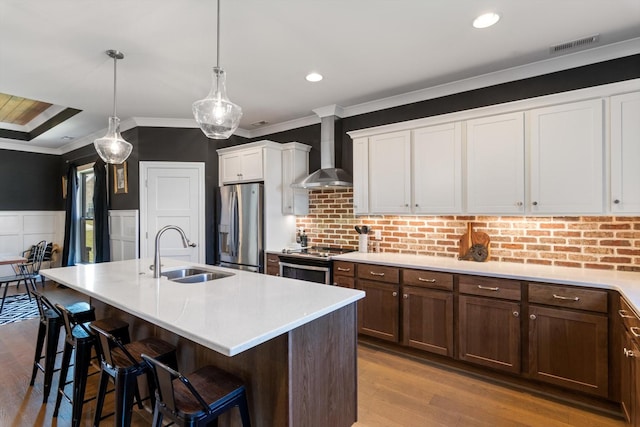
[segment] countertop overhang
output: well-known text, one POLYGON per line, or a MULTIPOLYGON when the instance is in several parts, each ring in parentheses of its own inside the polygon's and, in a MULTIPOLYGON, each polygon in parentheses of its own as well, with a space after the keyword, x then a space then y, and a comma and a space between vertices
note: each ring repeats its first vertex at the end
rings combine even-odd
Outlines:
POLYGON ((150 259, 138 259, 40 270, 43 276, 175 333, 227 356, 233 356, 350 304, 364 297, 363 291, 302 281, 163 258, 163 272, 190 266, 233 273, 233 276, 202 283, 188 284, 173 282, 165 278, 155 279, 149 266, 154 262, 150 259))
POLYGON ((633 307, 638 315, 640 313, 640 273, 612 270, 605 270, 500 262, 493 261, 483 262, 464 261, 451 257, 439 257, 422 255, 395 253, 368 253, 353 252, 331 257, 336 261, 345 261, 430 270, 435 271, 484 276, 525 281, 530 281, 618 290, 633 307))

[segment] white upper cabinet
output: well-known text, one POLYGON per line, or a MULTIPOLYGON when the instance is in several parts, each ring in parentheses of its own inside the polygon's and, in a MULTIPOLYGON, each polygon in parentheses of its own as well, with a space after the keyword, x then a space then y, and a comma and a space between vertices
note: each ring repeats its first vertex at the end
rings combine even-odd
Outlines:
POLYGON ((368 138, 358 138, 353 140, 353 206, 354 214, 365 214, 369 212, 369 161, 368 138))
POLYGON ((282 157, 282 210, 283 214, 304 215, 308 214, 308 190, 301 188, 295 188, 291 186, 293 184, 308 176, 309 172, 308 159, 308 154, 311 148, 310 146, 294 142, 283 144, 282 157))
POLYGON ((597 214, 603 212, 603 118, 602 99, 597 99, 530 110, 531 137, 530 152, 530 187, 531 191, 529 211, 533 214, 597 214))
POLYGON ((415 214, 438 213, 462 213, 462 136, 460 123, 450 123, 442 125, 433 126, 412 130, 412 157, 413 186, 412 209, 415 214))
POLYGON ((633 213, 640 213, 640 91, 611 97, 610 108, 611 128, 611 183, 609 207, 612 213, 628 214, 633 213))
POLYGON ((524 213, 525 192, 524 119, 524 113, 518 112, 481 118, 467 121, 466 130, 467 175, 466 179, 467 189, 467 212, 473 214, 479 213, 488 214, 496 214, 500 213, 519 214, 524 213))
POLYGON ((232 183, 248 182, 259 181, 263 180, 263 148, 252 148, 240 149, 219 155, 219 179, 220 185, 232 183))
POLYGON ((369 191, 370 213, 383 214, 391 213, 395 214, 406 213, 411 213, 411 131, 402 131, 387 134, 372 136, 369 140, 369 191))

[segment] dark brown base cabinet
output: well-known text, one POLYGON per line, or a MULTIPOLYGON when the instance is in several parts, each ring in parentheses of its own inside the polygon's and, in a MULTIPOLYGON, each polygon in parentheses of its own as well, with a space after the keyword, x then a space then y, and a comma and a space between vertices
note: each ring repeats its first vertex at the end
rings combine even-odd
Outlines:
POLYGON ((621 322, 620 328, 621 338, 620 342, 619 355, 621 363, 621 400, 623 413, 627 422, 634 427, 640 427, 640 318, 632 310, 628 303, 621 297, 620 302, 619 319, 621 322))
POLYGON ((529 305, 529 374, 531 378, 558 385, 567 388, 603 397, 608 397, 608 319, 604 315, 529 305))
MULTIPOLYGON (((345 287, 355 280, 355 288, 366 291, 366 297, 358 302, 358 333, 404 346, 411 355, 409 347, 507 374, 504 378, 513 377, 515 382, 528 381, 532 388, 553 394, 553 387, 557 387, 557 396, 573 396, 586 402, 602 402, 602 406, 616 405, 621 395, 624 410, 634 426, 640 427, 640 384, 640 322, 640 318, 634 317, 638 323, 622 329, 622 338, 612 337, 610 328, 617 328, 617 321, 612 323, 612 314, 617 308, 617 302, 611 299, 615 292, 601 289, 533 282, 522 282, 517 280, 357 263, 345 266, 345 272, 334 282, 345 287), (613 350, 621 352, 614 359, 613 350)), ((622 312, 631 312, 630 306, 623 306, 622 312)), ((468 365, 470 372, 476 369, 468 365)))
POLYGON ((403 321, 402 344, 411 347, 450 357, 453 357, 453 318, 454 314, 453 305, 453 293, 433 290, 412 286, 403 286, 402 315, 403 321))
POLYGON ((271 253, 267 253, 266 258, 266 265, 265 272, 267 275, 280 276, 279 262, 280 260, 278 255, 271 253))
POLYGON ((460 360, 512 373, 520 373, 520 348, 521 344, 520 331, 520 304, 516 302, 472 296, 460 295, 458 307, 459 329, 458 340, 460 360))

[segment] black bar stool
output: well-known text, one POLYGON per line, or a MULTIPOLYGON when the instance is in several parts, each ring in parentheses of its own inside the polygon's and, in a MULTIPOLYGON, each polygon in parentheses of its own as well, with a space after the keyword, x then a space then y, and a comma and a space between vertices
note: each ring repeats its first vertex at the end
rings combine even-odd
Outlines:
MULTIPOLYGON (((54 410, 53 417, 57 417, 62 398, 63 396, 72 403, 72 427, 80 426, 83 404, 90 399, 84 399, 89 367, 92 356, 92 348, 96 348, 96 338, 89 330, 87 324, 75 321, 71 312, 61 305, 56 303, 55 307, 61 312, 64 323, 66 334, 58 388, 58 393, 54 410), (67 376, 72 354, 75 349, 73 381, 67 382, 67 376), (69 383, 73 384, 71 397, 66 395, 64 389, 69 383)), ((105 318, 91 323, 120 336, 125 340, 129 340, 128 323, 114 318, 105 318)))
POLYGON ((156 398, 154 409, 153 427, 161 427, 164 416, 179 426, 206 426, 212 423, 217 426, 217 418, 225 412, 237 406, 239 409, 243 427, 250 427, 250 419, 245 387, 240 379, 224 371, 213 366, 206 366, 197 370, 189 375, 189 379, 170 367, 146 354, 142 354, 142 358, 152 367, 157 385, 156 398))
MULTIPOLYGON (((60 330, 63 326, 63 322, 61 314, 52 303, 33 286, 32 292, 36 299, 40 318, 30 386, 34 385, 35 380, 38 370, 42 371, 44 375, 43 396, 43 404, 47 403, 48 398, 51 389, 56 357, 59 352, 58 345, 60 330), (44 366, 40 363, 44 358, 44 366), (42 354, 43 346, 45 350, 44 355, 42 354)), ((87 322, 95 320, 94 308, 85 302, 77 302, 65 307, 78 322, 87 322)))
POLYGON ((177 366, 176 347, 162 340, 153 337, 125 344, 116 336, 94 322, 89 326, 97 335, 101 349, 101 373, 98 390, 94 426, 98 426, 101 420, 112 414, 102 417, 102 410, 108 382, 111 378, 115 383, 115 427, 129 427, 131 422, 134 393, 137 389, 137 378, 141 375, 146 374, 149 387, 149 397, 153 406, 155 399, 155 382, 150 367, 141 357, 142 353, 149 354, 173 366, 177 366))

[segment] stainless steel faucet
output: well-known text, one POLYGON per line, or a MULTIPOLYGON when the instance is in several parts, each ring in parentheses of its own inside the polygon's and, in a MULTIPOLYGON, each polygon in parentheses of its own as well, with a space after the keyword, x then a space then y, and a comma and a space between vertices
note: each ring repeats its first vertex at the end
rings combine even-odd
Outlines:
POLYGON ((154 278, 160 278, 161 276, 160 244, 159 246, 161 235, 166 231, 170 229, 174 229, 180 233, 185 248, 188 246, 192 247, 196 247, 195 243, 190 242, 185 233, 180 227, 173 225, 167 225, 159 230, 156 235, 155 240, 155 248, 154 263, 152 267, 154 271, 154 278))

